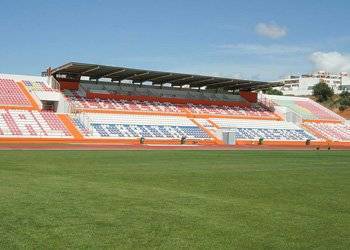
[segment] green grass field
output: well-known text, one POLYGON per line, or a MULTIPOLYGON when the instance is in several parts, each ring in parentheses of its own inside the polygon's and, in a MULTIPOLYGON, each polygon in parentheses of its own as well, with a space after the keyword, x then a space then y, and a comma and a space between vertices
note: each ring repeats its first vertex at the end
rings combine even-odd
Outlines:
POLYGON ((322 151, 285 152, 271 151, 111 151, 107 152, 91 151, 0 151, 0 249, 27 248, 35 249, 60 248, 157 248, 170 249, 179 248, 234 249, 260 248, 272 249, 297 248, 350 249, 350 152, 322 151))

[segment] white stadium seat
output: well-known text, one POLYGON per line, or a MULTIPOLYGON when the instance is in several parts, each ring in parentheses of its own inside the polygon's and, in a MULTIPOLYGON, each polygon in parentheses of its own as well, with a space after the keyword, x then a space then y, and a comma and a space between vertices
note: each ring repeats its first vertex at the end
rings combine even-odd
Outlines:
POLYGON ((57 116, 55 113, 51 112, 40 111, 14 110, 10 110, 0 109, 0 137, 17 137, 21 138, 26 137, 30 137, 37 138, 35 137, 58 138, 64 137, 68 138, 71 137, 69 132, 61 120, 57 116))
POLYGON ((168 116, 140 115, 133 115, 115 114, 111 115, 105 114, 85 114, 85 116, 89 121, 90 128, 87 128, 78 118, 73 118, 74 122, 84 135, 88 137, 107 138, 137 138, 141 137, 163 139, 178 139, 184 136, 189 139, 210 139, 207 133, 197 126, 189 119, 184 117, 168 116))
POLYGON ((251 140, 256 140, 261 138, 269 140, 292 141, 296 141, 315 140, 316 138, 309 133, 304 130, 293 123, 281 121, 245 120, 230 119, 212 118, 211 120, 221 128, 228 129, 235 129, 236 139, 251 140))

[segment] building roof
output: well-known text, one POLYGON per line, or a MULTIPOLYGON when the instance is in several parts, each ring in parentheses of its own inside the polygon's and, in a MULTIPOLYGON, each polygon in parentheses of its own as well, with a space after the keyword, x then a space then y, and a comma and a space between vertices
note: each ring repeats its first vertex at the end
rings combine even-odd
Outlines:
POLYGON ((279 86, 281 83, 276 83, 241 79, 237 79, 225 77, 220 77, 192 74, 169 72, 148 70, 104 65, 71 62, 50 70, 52 75, 62 74, 91 77, 90 79, 110 78, 113 81, 129 80, 138 83, 149 82, 153 85, 161 85, 166 83, 174 87, 187 85, 193 88, 200 87, 198 88, 206 87, 206 89, 241 90, 253 90, 262 89, 270 87, 279 86))

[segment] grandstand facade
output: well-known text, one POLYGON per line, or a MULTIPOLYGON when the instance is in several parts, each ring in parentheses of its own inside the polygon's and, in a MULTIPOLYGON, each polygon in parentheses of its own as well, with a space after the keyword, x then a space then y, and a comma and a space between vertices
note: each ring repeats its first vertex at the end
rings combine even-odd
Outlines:
POLYGON ((257 92, 261 89, 274 86, 273 83, 207 76, 145 70, 80 63, 69 63, 54 69, 49 69, 40 76, 0 74, 0 143, 61 143, 156 144, 166 145, 183 143, 193 145, 222 145, 226 144, 245 145, 256 145, 260 144, 282 146, 331 145, 350 146, 350 127, 343 118, 308 98, 264 95, 257 92), (226 134, 230 134, 233 139, 227 140, 226 134))

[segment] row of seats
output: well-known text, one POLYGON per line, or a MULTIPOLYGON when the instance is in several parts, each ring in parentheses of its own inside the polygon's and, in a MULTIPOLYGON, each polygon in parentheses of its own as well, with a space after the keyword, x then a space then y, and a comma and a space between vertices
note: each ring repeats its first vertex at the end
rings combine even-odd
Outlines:
POLYGON ((174 113, 188 113, 210 115, 240 116, 265 118, 276 118, 273 112, 259 106, 253 107, 227 106, 205 105, 192 104, 182 105, 165 102, 158 102, 138 101, 116 100, 108 99, 104 100, 96 98, 90 99, 76 95, 68 97, 77 109, 83 109, 106 110, 131 111, 153 112, 174 113))
POLYGON ((302 129, 276 129, 256 128, 237 128, 235 132, 236 138, 237 139, 243 139, 256 140, 261 138, 269 140, 293 141, 295 141, 315 140, 315 138, 306 132, 302 129))
POLYGON ((305 125, 305 126, 310 128, 326 138, 335 141, 350 141, 350 125, 337 123, 336 124, 332 123, 324 123, 308 122, 303 124, 305 125))
POLYGON ((139 125, 117 124, 92 124, 93 131, 93 135, 97 135, 101 137, 134 138, 134 137, 138 138, 142 137, 146 138, 169 139, 178 139, 184 137, 191 139, 209 139, 208 135, 203 131, 197 127, 193 126, 171 126, 149 125, 139 125))
POLYGON ((115 115, 93 114, 85 114, 85 117, 81 118, 77 117, 73 118, 73 121, 83 134, 88 137, 128 138, 138 138, 142 137, 146 138, 169 139, 179 139, 184 136, 189 139, 208 139, 210 138, 207 133, 197 126, 190 120, 184 117, 159 116, 137 115, 115 115))
POLYGON ((270 111, 260 106, 252 107, 254 106, 247 107, 233 106, 226 106, 206 105, 202 105, 188 104, 188 109, 189 109, 191 113, 198 114, 220 115, 244 116, 251 117, 272 118, 276 116, 270 111))
POLYGON ((340 117, 328 109, 313 101, 308 99, 309 100, 302 101, 298 101, 296 102, 297 104, 298 105, 304 109, 308 110, 311 113, 317 116, 319 118, 317 119, 332 120, 338 120, 339 118, 340 117))
POLYGON ((70 99, 73 103, 76 108, 81 109, 89 109, 106 110, 129 111, 155 112, 175 113, 182 112, 180 108, 174 104, 168 103, 141 101, 133 100, 135 101, 117 100, 113 100, 109 99, 105 100, 99 99, 87 99, 83 97, 70 97, 70 99))
POLYGON ((308 139, 315 140, 316 138, 301 128, 294 124, 289 122, 279 121, 250 120, 228 119, 212 118, 211 121, 221 128, 226 129, 231 129, 235 131, 236 137, 238 139, 245 139, 254 140, 262 138, 271 140, 292 141, 304 141, 308 139))
POLYGON ((33 81, 25 80, 23 82, 28 89, 32 91, 52 91, 54 90, 45 83, 41 81, 33 81))
POLYGON ((0 105, 5 106, 29 106, 31 105, 28 99, 23 92, 16 82, 10 79, 0 79, 0 105))
MULTIPOLYGON (((209 139, 208 134, 196 125, 189 119, 185 117, 146 115, 108 114, 91 114, 87 113, 79 117, 72 118, 76 125, 86 137, 109 138, 137 138, 141 137, 150 138, 180 138, 184 136, 195 139, 209 139)), ((293 123, 279 121, 257 120, 225 119, 219 118, 212 118, 211 121, 204 119, 195 119, 198 123, 211 130, 216 129, 212 126, 215 124, 219 127, 225 129, 234 129, 237 139, 242 139, 257 140, 261 138, 269 140, 292 141, 304 141, 308 139, 315 140, 316 138, 293 123)))
POLYGON ((311 120, 343 120, 338 115, 319 104, 312 100, 307 98, 296 97, 278 96, 268 96, 272 101, 275 105, 289 108, 291 110, 299 115, 304 119, 311 120))
POLYGON ((13 110, 0 109, 0 137, 41 137, 54 138, 67 137, 71 137, 71 135, 61 120, 60 120, 54 112, 41 111, 13 110))

